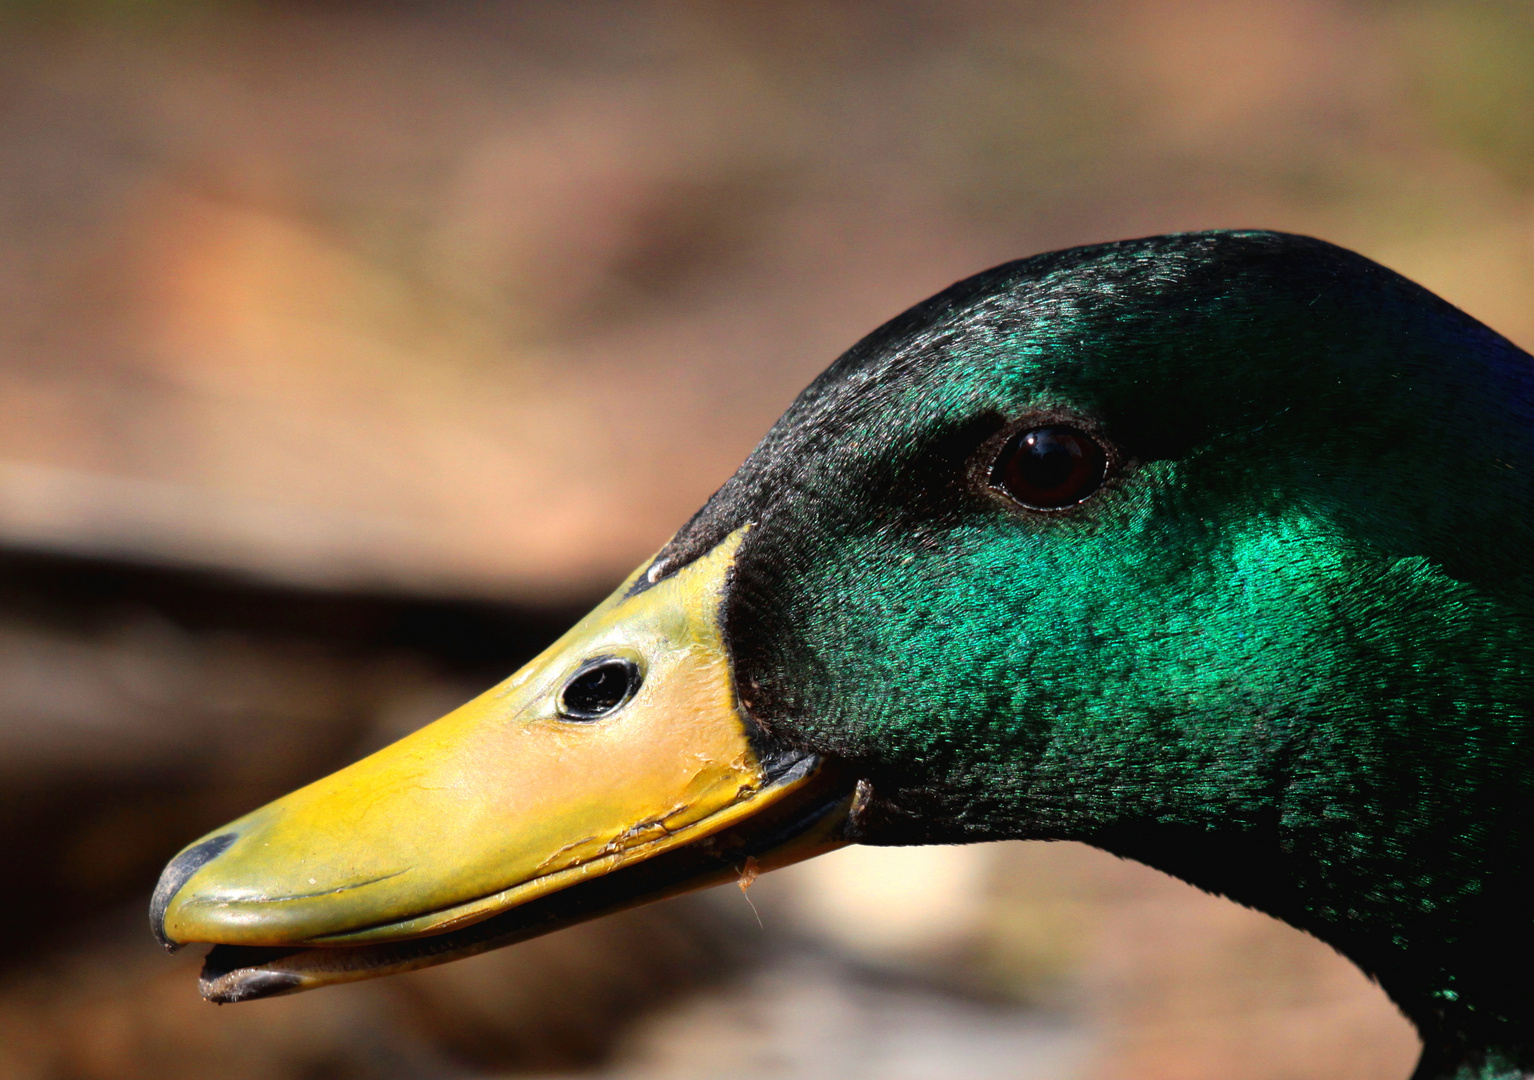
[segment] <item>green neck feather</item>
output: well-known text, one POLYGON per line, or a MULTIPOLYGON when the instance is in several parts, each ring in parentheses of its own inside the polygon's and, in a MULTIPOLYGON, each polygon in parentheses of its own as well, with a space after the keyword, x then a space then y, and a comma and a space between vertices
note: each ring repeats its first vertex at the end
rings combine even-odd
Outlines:
POLYGON ((820 618, 795 630, 833 665, 804 680, 803 715, 847 717, 848 722, 814 734, 858 762, 921 827, 895 825, 891 839, 1039 838, 1084 840, 1263 909, 1332 943, 1383 982, 1418 1024, 1466 1050, 1499 1044, 1524 1061, 1522 1038, 1534 1016, 1526 986, 1530 943, 1514 930, 1527 920, 1527 773, 1506 764, 1526 758, 1527 672, 1534 669, 1534 641, 1523 618, 1415 556, 1381 562, 1314 516, 1258 513, 1242 526, 1186 538, 1182 565, 1126 558, 1121 531, 1076 539, 1070 559, 1052 559, 994 536, 974 539, 975 565, 933 580, 910 574, 877 538, 849 559, 866 573, 824 581, 820 618), (1026 582, 1000 568, 1022 562, 1038 573, 1026 582))

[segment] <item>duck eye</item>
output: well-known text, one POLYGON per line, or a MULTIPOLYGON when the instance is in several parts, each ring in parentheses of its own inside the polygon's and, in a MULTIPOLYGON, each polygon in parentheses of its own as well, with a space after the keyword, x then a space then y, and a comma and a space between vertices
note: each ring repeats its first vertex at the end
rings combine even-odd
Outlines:
POLYGON ((1100 487, 1106 474, 1107 453, 1097 441, 1079 430, 1061 424, 1023 431, 1008 442, 992 469, 991 483, 1023 505, 1033 509, 1050 510, 1062 509, 1082 502, 1100 487))
POLYGON ((637 664, 630 660, 612 657, 599 657, 586 662, 569 679, 560 693, 558 711, 561 718, 578 721, 594 721, 611 714, 629 701, 637 691, 642 681, 642 675, 637 664))

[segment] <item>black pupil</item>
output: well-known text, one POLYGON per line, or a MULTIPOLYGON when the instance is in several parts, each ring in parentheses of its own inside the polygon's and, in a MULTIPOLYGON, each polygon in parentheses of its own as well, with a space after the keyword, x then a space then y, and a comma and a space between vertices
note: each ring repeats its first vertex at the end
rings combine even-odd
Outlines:
POLYGON ((565 686, 560 696, 559 713, 567 719, 582 720, 595 720, 607 715, 626 703, 638 688, 640 681, 640 673, 637 665, 629 660, 611 658, 593 662, 576 674, 565 686))
POLYGON ((1040 432, 1030 433, 1024 440, 1025 452, 1020 464, 1030 484, 1039 490, 1055 490, 1067 484, 1075 472, 1082 454, 1075 440, 1047 429, 1040 432))
POLYGON ((1057 509, 1081 502, 1101 484, 1107 458, 1096 441, 1082 432, 1063 426, 1049 426, 1024 432, 1011 445, 998 462, 995 481, 1022 504, 1039 509, 1057 509))

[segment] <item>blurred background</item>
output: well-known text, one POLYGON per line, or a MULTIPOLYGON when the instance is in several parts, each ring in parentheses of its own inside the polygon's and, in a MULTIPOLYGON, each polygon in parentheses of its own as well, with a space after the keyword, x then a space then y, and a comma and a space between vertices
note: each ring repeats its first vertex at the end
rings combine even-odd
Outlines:
POLYGON ((1318 234, 1398 268, 1528 347, 1534 333, 1534 6, 1511 0, 639 0, 375 1, 3 0, 0 19, 0 826, 12 884, 0 892, 0 1078, 414 1078, 461 1077, 1267 1080, 1406 1077, 1416 1038, 1375 986, 1315 940, 1142 867, 1073 845, 1012 844, 896 851, 853 849, 757 882, 677 900, 423 974, 219 1010, 198 999, 195 956, 165 957, 148 937, 143 910, 159 865, 189 839, 436 716, 511 671, 654 549, 725 478, 804 383, 865 331, 963 275, 1038 250, 1171 230, 1256 225, 1318 234))

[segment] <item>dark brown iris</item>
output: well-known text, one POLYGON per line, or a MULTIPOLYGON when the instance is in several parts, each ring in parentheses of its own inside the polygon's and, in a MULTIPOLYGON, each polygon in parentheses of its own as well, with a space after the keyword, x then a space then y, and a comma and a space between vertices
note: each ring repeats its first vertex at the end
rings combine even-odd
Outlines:
POLYGON ((1077 429, 1062 425, 1052 425, 1025 430, 1008 442, 993 467, 991 482, 1022 505, 1039 510, 1058 510, 1081 503, 1101 486, 1107 469, 1107 453, 1093 437, 1077 429))

